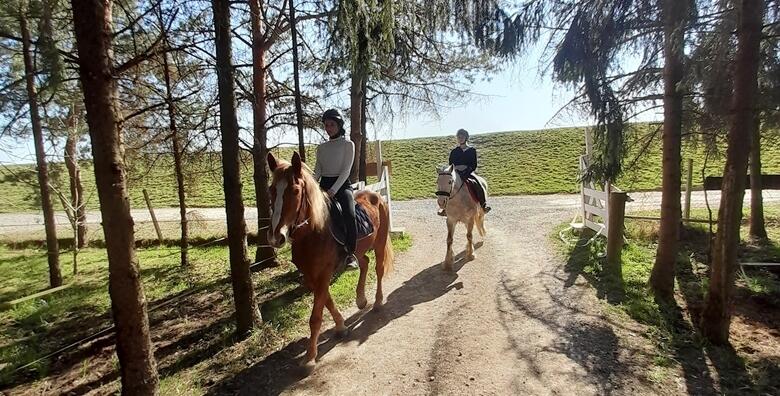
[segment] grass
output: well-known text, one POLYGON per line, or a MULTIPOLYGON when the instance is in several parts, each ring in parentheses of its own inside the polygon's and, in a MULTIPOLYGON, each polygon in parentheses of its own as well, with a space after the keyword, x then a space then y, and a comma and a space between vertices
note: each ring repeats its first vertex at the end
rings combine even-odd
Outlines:
MULTIPOLYGON (((107 265, 105 249, 83 249, 79 261, 79 275, 73 275, 69 272, 70 254, 61 255, 65 282, 73 285, 68 289, 20 304, 7 311, 0 312, 0 384, 14 381, 14 369, 72 342, 80 339, 112 324, 107 284, 107 265)), ((217 291, 223 295, 218 304, 206 307, 218 311, 216 305, 220 305, 224 311, 232 312, 229 284, 218 282, 229 276, 227 248, 222 245, 190 249, 191 267, 183 270, 179 265, 179 256, 175 248, 147 248, 138 250, 142 281, 147 300, 152 303, 192 288, 202 287, 207 291, 217 291)), ((0 245, 0 278, 4 279, 0 292, 0 302, 14 299, 48 288, 48 268, 44 251, 32 249, 16 250, 0 245)), ((263 308, 265 324, 255 337, 274 339, 274 344, 288 341, 308 330, 307 321, 311 297, 308 293, 283 303, 273 301, 263 308)), ((293 290, 297 285, 297 272, 289 260, 289 250, 281 250, 282 267, 253 274, 256 296, 293 290)), ((337 303, 343 305, 354 300, 354 294, 358 273, 354 271, 342 274, 332 285, 331 292, 337 303)), ((233 324, 231 319, 213 329, 220 341, 214 347, 229 347, 233 324)), ((46 376, 52 362, 43 360, 25 374, 33 379, 46 376)), ((407 236, 392 240, 396 251, 407 250, 412 240, 407 236)), ((176 390, 181 381, 164 379, 161 387, 176 390)), ((90 363, 88 357, 73 370, 87 371, 90 363)), ((185 317, 178 320, 189 320, 185 317)))
MULTIPOLYGON (((578 156, 584 152, 584 128, 564 128, 539 131, 524 131, 478 134, 472 136, 472 143, 479 149, 480 165, 478 172, 489 181, 491 195, 570 193, 577 192, 578 156)), ((392 162, 392 192, 395 199, 406 199, 431 197, 435 186, 435 166, 447 161, 449 151, 453 145, 453 137, 430 137, 382 142, 384 158, 392 162)), ((661 167, 660 134, 653 135, 654 127, 639 123, 628 134, 627 143, 630 148, 626 158, 626 172, 617 184, 627 191, 660 189, 661 167)), ((132 208, 144 208, 142 189, 148 189, 155 207, 174 207, 178 205, 171 158, 163 157, 130 159, 129 164, 129 190, 132 208)), ((220 159, 218 154, 201 154, 188 159, 186 167, 188 195, 188 205, 192 207, 220 207, 224 205, 220 159)), ((27 212, 39 210, 40 205, 32 166, 11 166, 3 169, 0 176, 0 212, 27 212)), ((763 169, 765 173, 780 173, 780 141, 767 140, 762 143, 763 169)), ((254 200, 251 157, 244 152, 242 174, 244 201, 252 207, 254 200)), ((93 171, 89 163, 82 163, 82 174, 89 208, 93 210, 98 207, 93 171)), ((684 144, 682 157, 694 159, 696 185, 701 185, 701 171, 705 157, 703 151, 692 144, 684 144)), ((722 158, 711 158, 708 163, 707 175, 719 175, 722 171, 722 158)), ((55 184, 64 187, 67 174, 61 164, 54 164, 55 184)), ((278 156, 289 160, 292 149, 274 150, 278 156)), ((314 147, 308 147, 309 163, 314 162, 314 147)), ((368 145, 368 158, 373 158, 373 144, 368 145)))
MULTIPOLYGON (((778 373, 777 346, 769 335, 765 349, 758 345, 752 337, 762 338, 756 330, 774 326, 765 317, 780 306, 780 277, 768 270, 753 268, 740 273, 736 282, 736 296, 737 316, 758 312, 763 320, 747 319, 733 319, 731 338, 733 347, 720 348, 709 345, 695 330, 708 285, 707 249, 709 236, 706 225, 696 224, 685 227, 682 233, 682 243, 677 265, 676 306, 658 305, 647 285, 654 262, 658 223, 642 221, 626 221, 626 234, 629 241, 622 252, 622 282, 615 281, 616 276, 607 272, 604 267, 605 241, 598 239, 588 246, 562 246, 568 255, 567 272, 583 276, 606 302, 605 309, 620 320, 633 320, 645 326, 646 336, 656 345, 653 367, 648 367, 648 379, 661 383, 676 372, 683 372, 690 393, 703 392, 717 388, 727 394, 773 394, 779 390, 774 379, 778 373), (719 386, 707 382, 710 376, 719 380, 719 386), (709 369, 717 371, 717 375, 710 375, 709 369), (711 363, 705 363, 705 354, 711 363)), ((770 241, 758 244, 744 240, 740 261, 780 262, 780 249, 776 241, 780 240, 780 206, 766 206, 765 211, 770 241)), ((697 218, 706 218, 706 210, 696 209, 691 216, 697 218)), ((747 235, 747 222, 743 226, 742 235, 747 235)), ((581 236, 580 242, 586 241, 588 236, 581 236)))

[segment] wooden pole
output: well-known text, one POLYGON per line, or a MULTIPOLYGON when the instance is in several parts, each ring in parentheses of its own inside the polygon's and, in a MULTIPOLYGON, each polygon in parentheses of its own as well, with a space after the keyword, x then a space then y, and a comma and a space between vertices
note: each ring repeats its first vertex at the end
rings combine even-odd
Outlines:
POLYGON ((149 211, 151 216, 152 220, 160 245, 164 244, 163 243, 163 238, 160 227, 153 209, 148 193, 146 189, 143 189, 143 194, 149 211))
POLYGON ((624 192, 611 192, 609 201, 608 214, 607 258, 607 269, 608 273, 617 275, 618 279, 622 279, 621 258, 621 252, 623 247, 624 235, 624 226, 625 206, 628 195, 624 192))
POLYGON ((383 172, 383 162, 381 144, 381 142, 378 138, 375 142, 375 152, 376 160, 377 178, 380 180, 383 172))
POLYGON ((687 164, 687 177, 686 186, 685 201, 683 217, 685 219, 690 219, 691 198, 692 194, 693 172, 693 159, 688 159, 687 164))

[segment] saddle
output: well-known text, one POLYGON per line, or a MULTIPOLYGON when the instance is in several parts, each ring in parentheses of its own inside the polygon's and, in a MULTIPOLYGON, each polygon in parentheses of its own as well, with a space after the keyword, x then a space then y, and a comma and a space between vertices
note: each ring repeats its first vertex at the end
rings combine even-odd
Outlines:
POLYGON ((464 178, 464 182, 467 190, 470 196, 475 203, 479 203, 479 192, 481 191, 482 187, 477 179, 472 177, 464 178))
MULTIPOLYGON (((329 229, 332 236, 340 245, 344 246, 346 238, 346 225, 345 218, 342 207, 338 201, 332 200, 329 209, 331 220, 329 229)), ((357 240, 362 239, 372 234, 374 231, 373 225, 367 213, 361 204, 355 203, 355 217, 357 232, 357 240)))

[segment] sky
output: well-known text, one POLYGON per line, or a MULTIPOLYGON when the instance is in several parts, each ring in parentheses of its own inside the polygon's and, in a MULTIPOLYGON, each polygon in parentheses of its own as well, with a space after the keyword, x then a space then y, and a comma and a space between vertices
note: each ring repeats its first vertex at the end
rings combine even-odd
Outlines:
MULTIPOLYGON (((474 134, 505 131, 532 130, 561 127, 590 125, 593 121, 585 114, 578 114, 571 112, 557 113, 574 96, 574 92, 569 88, 553 83, 548 75, 543 76, 539 72, 539 64, 533 57, 530 60, 508 67, 488 80, 479 80, 471 86, 471 92, 478 94, 477 98, 463 105, 446 109, 441 112, 439 118, 435 118, 428 114, 413 114, 393 120, 392 125, 386 122, 378 124, 375 128, 369 124, 368 137, 373 140, 377 133, 380 139, 405 139, 419 137, 453 135, 458 129, 463 128, 474 134)), ((31 139, 20 142, 8 138, 0 139, 0 163, 34 163, 34 151, 31 139)), ((639 121, 659 120, 662 115, 656 112, 644 115, 639 121)), ((296 142, 295 135, 275 137, 278 142, 296 142)), ((348 97, 344 97, 345 103, 335 104, 343 108, 348 107, 348 97)))

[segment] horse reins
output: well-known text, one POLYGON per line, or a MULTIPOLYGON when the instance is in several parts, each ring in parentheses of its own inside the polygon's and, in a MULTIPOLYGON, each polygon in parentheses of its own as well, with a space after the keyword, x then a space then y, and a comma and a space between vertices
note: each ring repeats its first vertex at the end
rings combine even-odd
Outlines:
POLYGON ((446 197, 447 201, 459 193, 459 192, 463 187, 466 183, 465 180, 463 180, 460 187, 453 194, 452 191, 454 187, 454 181, 455 177, 454 172, 439 172, 439 176, 445 175, 449 175, 453 178, 453 182, 450 186, 450 191, 448 192, 439 190, 434 194, 437 196, 442 196, 446 197))
POLYGON ((298 214, 296 218, 297 224, 292 226, 291 230, 289 235, 291 236, 299 229, 309 224, 310 217, 308 217, 303 220, 299 222, 297 221, 306 213, 304 210, 304 206, 308 206, 308 196, 306 192, 305 182, 304 180, 303 195, 300 204, 298 208, 298 214))

